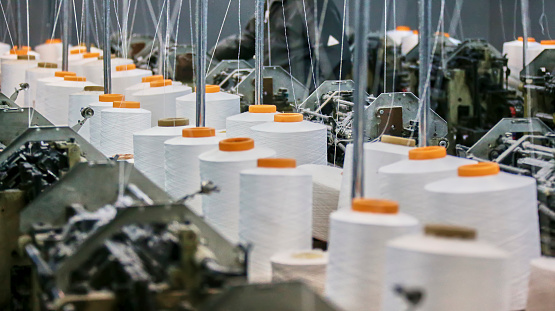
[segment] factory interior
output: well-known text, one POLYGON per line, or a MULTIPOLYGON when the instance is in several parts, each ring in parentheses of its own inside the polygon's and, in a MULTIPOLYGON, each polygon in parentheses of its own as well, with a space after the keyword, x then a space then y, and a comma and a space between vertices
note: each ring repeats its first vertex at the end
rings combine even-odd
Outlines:
POLYGON ((0 311, 555 311, 555 0, 0 0, 0 311))

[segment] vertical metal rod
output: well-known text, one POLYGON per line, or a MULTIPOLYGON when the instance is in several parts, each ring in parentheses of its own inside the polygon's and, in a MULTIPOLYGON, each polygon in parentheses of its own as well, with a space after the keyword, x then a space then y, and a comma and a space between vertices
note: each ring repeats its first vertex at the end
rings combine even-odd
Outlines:
POLYGON ((110 27, 110 4, 111 6, 110 0, 103 0, 103 4, 104 14, 103 13, 104 20, 104 37, 103 58, 104 80, 104 90, 105 94, 111 94, 111 55, 110 32, 111 32, 110 27))
POLYGON ((70 0, 61 0, 65 2, 63 2, 63 15, 62 26, 62 42, 63 46, 62 53, 62 71, 68 71, 68 66, 69 44, 69 31, 70 17, 71 19, 70 12, 70 0))
POLYGON ((163 75, 165 78, 165 74, 164 67, 166 59, 166 55, 165 36, 163 32, 165 28, 165 21, 166 19, 162 17, 163 9, 164 9, 164 5, 168 6, 169 4, 169 0, 167 1, 161 1, 162 5, 160 9, 161 9, 161 12, 159 24, 158 31, 161 35, 159 37, 159 52, 158 69, 158 73, 159 75, 163 75))
POLYGON ((84 33, 85 45, 88 53, 90 51, 91 44, 90 39, 90 27, 89 4, 89 0, 83 0, 83 15, 84 21, 81 22, 84 24, 84 33))
POLYGON ((255 9, 255 104, 258 105, 263 104, 263 77, 264 55, 264 12, 265 0, 256 0, 255 9))
MULTIPOLYGON (((523 65, 522 69, 526 68, 527 64, 527 53, 529 42, 528 43, 530 25, 529 14, 529 4, 528 0, 522 0, 520 1, 521 7, 521 16, 523 31, 523 60, 522 58, 523 65)), ((528 75, 527 71, 525 75, 528 75)))
POLYGON ((17 36, 18 48, 20 49, 22 48, 24 44, 23 35, 22 13, 21 2, 25 0, 16 0, 16 6, 17 26, 17 36))
POLYGON ((355 0, 354 28, 355 38, 354 63, 354 70, 355 90, 353 95, 354 99, 353 116, 353 169, 352 198, 363 197, 364 181, 363 175, 364 169, 363 165, 364 121, 364 109, 367 98, 366 94, 367 84, 367 73, 368 61, 367 54, 368 50, 367 37, 369 27, 370 13, 370 1, 366 0, 355 0))
POLYGON ((122 48, 124 55, 123 57, 129 57, 128 48, 128 18, 129 4, 129 0, 123 0, 122 3, 122 36, 123 40, 122 44, 122 48))
POLYGON ((205 107, 206 99, 205 92, 206 80, 205 82, 206 74, 206 61, 207 39, 207 22, 208 0, 197 0, 196 5, 196 30, 197 34, 196 43, 196 56, 195 60, 196 74, 196 125, 199 127, 205 127, 205 107))
POLYGON ((418 139, 420 147, 427 145, 427 132, 429 116, 431 90, 430 85, 428 82, 428 74, 431 58, 431 41, 430 39, 432 31, 431 22, 431 11, 432 5, 431 0, 419 0, 419 33, 420 37, 419 44, 419 90, 420 104, 419 129, 419 135, 418 139))

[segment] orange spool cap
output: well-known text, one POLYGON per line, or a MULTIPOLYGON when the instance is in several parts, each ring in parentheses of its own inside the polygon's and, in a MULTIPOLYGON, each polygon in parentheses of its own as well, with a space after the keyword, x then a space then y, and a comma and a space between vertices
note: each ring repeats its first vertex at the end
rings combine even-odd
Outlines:
POLYGON ((151 76, 143 77, 142 80, 143 83, 150 83, 150 82, 163 80, 163 76, 161 75, 153 75, 151 76))
POLYGON ((192 128, 186 128, 182 130, 182 137, 194 138, 209 137, 214 137, 215 135, 215 128, 207 127, 196 127, 192 128))
POLYGON ((463 177, 474 177, 489 176, 496 175, 500 172, 500 168, 498 164, 494 162, 481 162, 481 163, 465 165, 458 167, 458 176, 463 177))
POLYGON ((55 77, 61 77, 63 78, 67 76, 76 76, 76 73, 67 71, 56 71, 55 73, 55 77))
POLYGON ((275 113, 277 110, 275 105, 253 105, 249 106, 249 113, 275 113))
POLYGON ((64 79, 65 81, 69 81, 84 82, 86 81, 86 77, 76 76, 65 76, 64 79))
POLYGON ((10 50, 10 54, 14 54, 19 56, 20 55, 27 55, 29 51, 29 50, 24 49, 21 49, 17 50, 10 50))
POLYGON ((150 87, 158 87, 171 86, 172 84, 172 80, 170 79, 164 79, 166 80, 162 80, 150 82, 150 87))
POLYGON ((426 147, 421 147, 409 150, 409 159, 412 160, 427 160, 438 159, 446 157, 446 148, 438 146, 430 146, 426 147))
POLYGON ((57 38, 53 38, 55 39, 48 39, 44 42, 47 44, 53 44, 62 43, 62 40, 57 38))
POLYGON ((254 149, 254 140, 250 138, 238 137, 240 138, 230 138, 223 140, 219 142, 219 150, 228 152, 243 151, 254 149))
POLYGON ((136 69, 136 68, 135 64, 125 64, 127 65, 122 65, 116 66, 116 71, 127 71, 136 69))
POLYGON ((96 58, 101 55, 99 54, 101 53, 96 52, 92 53, 87 53, 83 54, 83 58, 96 58))
POLYGON ((87 52, 86 48, 77 48, 79 49, 74 49, 70 51, 70 54, 74 54, 72 55, 79 54, 83 54, 87 52))
POLYGON ((406 26, 397 26, 396 29, 398 31, 410 31, 411 29, 410 27, 406 26))
POLYGON ((206 85, 205 88, 205 93, 215 93, 220 92, 220 86, 218 85, 206 85))
MULTIPOLYGON (((531 37, 528 37, 528 42, 536 42, 535 38, 531 37)), ((523 42, 523 37, 518 37, 518 41, 523 42)))
POLYGON ((113 104, 113 108, 123 108, 136 109, 140 108, 140 102, 134 101, 114 101, 113 104))
POLYGON ((296 168, 296 160, 291 158, 260 158, 262 159, 258 159, 257 164, 258 167, 267 168, 296 168))
POLYGON ((397 214, 399 210, 399 204, 395 201, 379 199, 356 198, 352 200, 352 209, 353 211, 369 213, 388 214, 397 214))
POLYGON ((303 121, 303 115, 299 113, 280 113, 282 114, 278 114, 274 115, 274 122, 299 122, 303 121))
POLYGON ((539 43, 542 45, 555 45, 555 40, 543 40, 539 43))
POLYGON ((124 100, 124 95, 120 94, 103 94, 99 95, 99 101, 102 102, 111 102, 120 101, 120 102, 124 100))

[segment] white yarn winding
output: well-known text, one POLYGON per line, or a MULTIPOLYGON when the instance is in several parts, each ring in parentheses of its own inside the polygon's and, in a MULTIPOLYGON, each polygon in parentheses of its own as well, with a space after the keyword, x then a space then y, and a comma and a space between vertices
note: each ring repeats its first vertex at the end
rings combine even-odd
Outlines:
POLYGON ((99 102, 97 97, 95 102, 92 102, 89 106, 93 109, 94 113, 93 117, 88 120, 89 125, 90 137, 90 143, 96 148, 100 151, 102 151, 101 140, 102 116, 101 112, 105 109, 113 108, 113 102, 99 102))
POLYGON ((69 65, 68 70, 75 72, 77 76, 85 76, 85 65, 89 64, 90 63, 98 61, 98 60, 97 56, 93 58, 81 58, 76 60, 72 60, 68 65, 69 65))
MULTIPOLYGON (((234 94, 222 92, 218 92, 214 93, 206 93, 205 120, 205 126, 217 128, 217 129, 226 128, 226 118, 240 113, 240 97, 234 94)), ((176 108, 177 116, 189 118, 189 120, 196 122, 196 93, 192 93, 187 95, 176 98, 176 108)))
POLYGON ((254 149, 243 151, 226 152, 215 149, 199 155, 200 165, 200 172, 201 182, 210 180, 220 187, 221 191, 204 197, 202 201, 202 207, 205 218, 212 225, 229 240, 235 242, 239 241, 239 203, 240 181, 240 171, 257 167, 257 159, 271 157, 275 156, 275 152, 271 149, 263 147, 255 147, 254 149))
POLYGON ((35 110, 42 114, 44 114, 46 108, 45 103, 46 98, 50 97, 50 94, 46 93, 53 91, 50 89, 46 90, 46 85, 51 83, 64 81, 63 77, 50 76, 52 77, 40 78, 36 81, 35 107, 35 110))
POLYGON ((302 120, 301 122, 272 122, 261 124, 251 127, 254 140, 261 146, 270 148, 276 151, 276 156, 282 158, 292 158, 296 160, 298 165, 311 164, 327 165, 327 129, 325 125, 302 120))
POLYGON ((397 46, 401 45, 403 39, 412 35, 413 35, 413 31, 409 29, 410 30, 400 30, 394 29, 396 30, 390 30, 386 32, 386 34, 391 41, 397 46))
POLYGON ((425 205, 427 193, 424 190, 425 185, 445 178, 457 176, 457 170, 459 166, 476 163, 476 161, 450 156, 447 156, 443 158, 428 160, 403 160, 390 165, 384 166, 379 169, 378 179, 380 186, 380 197, 383 198, 397 201, 400 207, 403 212, 415 217, 422 222, 428 219, 428 212, 429 208, 425 205))
POLYGON ((53 62, 55 63, 58 59, 58 58, 62 56, 62 52, 63 44, 61 43, 45 43, 36 46, 35 51, 40 54, 42 60, 48 62, 53 62))
POLYGON ((6 53, 10 53, 9 52, 11 49, 11 45, 7 44, 3 42, 0 42, 0 55, 2 55, 6 53))
POLYGON ((50 77, 54 77, 55 72, 59 69, 55 68, 36 67, 25 70, 25 82, 29 84, 29 89, 26 93, 25 98, 25 107, 33 107, 35 104, 36 97, 38 85, 38 80, 44 78, 50 77))
POLYGON ((266 283, 272 281, 272 270, 270 258, 277 253, 285 251, 311 249, 312 243, 312 178, 309 172, 296 168, 269 168, 260 167, 241 171, 240 184, 239 237, 241 241, 253 245, 248 257, 248 280, 252 283, 266 283))
MULTIPOLYGON (((143 90, 149 89, 150 87, 150 82, 142 82, 135 84, 126 88, 123 94, 124 94, 126 98, 130 98, 133 94, 143 90)), ((177 83, 176 81, 172 81, 172 85, 176 85, 177 83)))
POLYGON ((101 151, 106 155, 111 157, 117 154, 133 154, 133 133, 151 128, 151 115, 149 111, 141 108, 109 108, 101 111, 101 151))
POLYGON ((133 133, 134 163, 136 168, 163 190, 165 187, 165 161, 164 142, 168 140, 182 135, 182 130, 191 126, 180 126, 170 127, 159 126, 133 133))
MULTIPOLYGON (((520 83, 520 73, 523 68, 523 41, 513 40, 515 41, 505 42, 503 45, 503 50, 502 54, 507 55, 508 63, 507 67, 509 68, 511 72, 509 81, 511 86, 518 86, 520 83)), ((540 45, 538 42, 528 42, 527 57, 527 63, 531 60, 529 56, 533 49, 534 49, 540 45)))
POLYGON ((411 310, 406 300, 394 292, 394 287, 401 286, 409 290, 423 290, 424 296, 416 310, 431 311, 476 311, 509 310, 509 289, 506 275, 508 255, 497 248, 478 241, 414 235, 399 238, 388 243, 385 282, 383 289, 383 311, 411 310))
MULTIPOLYGON (((7 60, 2 62, 1 65, 2 69, 1 73, 2 77, 2 92, 8 97, 12 95, 19 86, 19 84, 26 82, 26 70, 32 68, 37 67, 38 61, 34 60, 20 59, 14 60, 7 60)), ((25 102, 25 97, 29 91, 27 90, 19 93, 19 94, 15 102, 20 106, 24 106, 25 102)))
POLYGON ((150 70, 138 69, 134 69, 132 70, 120 71, 116 71, 112 73, 112 92, 116 94, 124 94, 127 88, 131 87, 141 82, 143 77, 150 76, 153 74, 150 70))
POLYGON ((479 238, 508 252, 511 256, 509 264, 511 291, 511 310, 521 310, 525 308, 528 289, 528 279, 530 271, 529 264, 531 260, 540 256, 539 224, 537 206, 537 191, 535 179, 530 177, 519 176, 502 172, 496 175, 477 177, 454 177, 427 184, 425 188, 426 212, 423 222, 442 223, 469 227, 477 229, 479 238))
POLYGON ((555 258, 542 257, 532 260, 531 264, 530 285, 527 305, 526 307, 526 311, 552 311, 555 305, 555 258))
POLYGON ((44 86, 43 102, 44 110, 40 113, 55 125, 58 126, 68 126, 69 104, 69 95, 83 90, 85 86, 92 86, 96 84, 86 81, 60 81, 58 82, 49 83, 44 86))
POLYGON ((555 44, 545 44, 545 42, 541 43, 542 44, 531 46, 533 47, 529 49, 529 51, 527 55, 527 63, 530 63, 545 50, 555 49, 555 44))
MULTIPOLYGON (((215 137, 178 137, 168 140, 164 143, 165 157, 165 190, 175 199, 179 199, 200 189, 201 182, 200 175, 200 166, 199 155, 211 150, 218 148, 218 142, 226 137, 213 136, 215 137)), ((185 203, 197 214, 202 215, 202 196, 196 196, 185 203)))
MULTIPOLYGON (((17 60, 17 58, 18 58, 16 54, 10 54, 10 52, 9 51, 4 54, 0 56, 0 85, 1 83, 2 76, 1 73, 1 63, 6 62, 4 61, 17 60)), ((33 55, 35 56, 35 60, 39 60, 40 59, 40 55, 37 53, 33 51, 29 51, 28 54, 29 55, 33 55)))
POLYGON ((275 282, 301 281, 308 285, 320 295, 324 294, 326 275, 326 268, 328 261, 328 254, 320 250, 303 251, 292 251, 275 254, 271 259, 272 271, 272 281, 275 282))
MULTIPOLYGON (((182 85, 167 85, 169 86, 157 87, 150 87, 141 91, 136 92, 126 98, 126 100, 140 102, 142 108, 151 111, 153 124, 162 118, 183 117, 185 116, 176 114, 176 98, 190 93, 193 91, 190 87, 182 85)), ((193 118, 189 121, 195 120, 195 115, 193 118)))
MULTIPOLYGON (((103 60, 101 59, 94 60, 96 61, 86 63, 83 67, 83 72, 88 81, 102 85, 104 83, 103 68, 103 60)), ((116 72, 116 67, 120 65, 125 65, 134 63, 132 59, 120 58, 111 58, 111 68, 112 74, 116 72)))
MULTIPOLYGON (((84 119, 81 115, 81 109, 89 106, 93 103, 98 102, 99 95, 103 94, 103 91, 83 91, 75 93, 69 95, 68 120, 68 125, 71 127, 77 124, 77 122, 84 119)), ((90 141, 90 134, 91 118, 85 122, 85 123, 79 130, 78 132, 82 137, 88 141, 90 141)), ((100 112, 95 111, 95 114, 100 112)))
POLYGON ((269 122, 273 122, 275 113, 257 113, 243 112, 245 113, 238 114, 231 116, 227 117, 225 126, 227 133, 227 137, 231 138, 234 137, 252 137, 251 127, 256 125, 265 123, 269 122))
POLYGON ((417 34, 412 33, 411 35, 406 36, 402 38, 401 43, 401 51, 402 55, 406 55, 414 48, 418 45, 419 41, 419 35, 417 34))
POLYGON ((299 169, 307 170, 312 174, 313 194, 313 205, 312 210, 313 214, 312 218, 313 222, 312 236, 317 239, 324 241, 328 241, 329 229, 329 218, 331 213, 337 210, 342 177, 342 170, 339 168, 329 166, 310 164, 299 166, 299 169))

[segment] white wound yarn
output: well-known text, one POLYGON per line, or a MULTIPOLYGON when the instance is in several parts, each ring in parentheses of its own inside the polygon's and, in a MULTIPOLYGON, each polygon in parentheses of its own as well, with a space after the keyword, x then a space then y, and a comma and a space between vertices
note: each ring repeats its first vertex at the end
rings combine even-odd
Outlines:
MULTIPOLYGON (((88 107, 93 103, 97 102, 100 95, 104 93, 103 91, 83 91, 75 93, 69 95, 68 114, 68 125, 71 127, 75 126, 78 122, 84 119, 81 114, 82 108, 88 107)), ((79 130, 77 133, 81 135, 85 139, 90 142, 90 134, 91 118, 85 122, 85 123, 79 130)), ((95 115, 100 112, 95 111, 95 115)))
MULTIPOLYGON (((168 140, 164 143, 165 157, 165 190, 175 199, 183 198, 185 195, 194 193, 200 189, 201 182, 200 175, 200 166, 199 155, 211 150, 218 148, 219 141, 225 138, 220 137, 216 135, 211 137, 178 137, 168 140)), ((185 203, 197 214, 202 215, 202 196, 196 196, 185 203)))
MULTIPOLYGON (((206 95, 205 118, 205 123, 207 127, 222 128, 226 128, 226 118, 240 113, 240 97, 237 95, 223 92, 209 93, 207 91, 206 95)), ((178 117, 185 117, 196 122, 196 93, 192 93, 187 95, 176 98, 176 112, 178 117)))
POLYGON ((269 122, 273 122, 274 116, 278 112, 270 113, 257 113, 246 112, 234 115, 226 118, 226 122, 225 126, 228 137, 252 137, 251 127, 256 125, 265 123, 269 122))
POLYGON ((93 86, 96 84, 86 81, 67 81, 62 81, 49 83, 44 86, 44 92, 42 105, 45 105, 41 113, 41 114, 56 126, 68 126, 69 104, 69 95, 83 90, 85 86, 93 86))
POLYGON ((45 109, 45 102, 46 98, 50 97, 50 95, 46 93, 52 91, 51 89, 47 90, 45 85, 56 82, 64 81, 63 77, 50 76, 52 77, 39 78, 36 83, 35 106, 35 110, 42 114, 44 113, 45 109))
POLYGON ((511 256, 509 264, 511 291, 511 310, 521 310, 525 308, 528 289, 528 279, 530 271, 529 261, 540 256, 539 224, 537 206, 537 192, 535 178, 519 176, 502 172, 496 175, 476 177, 461 177, 457 176, 430 183, 425 186, 426 210, 426 222, 450 224, 475 228, 479 234, 479 238, 508 252, 511 256))
POLYGON ((416 232, 418 228, 418 220, 408 215, 400 213, 396 214, 382 214, 366 212, 359 212, 345 209, 332 213, 330 226, 329 257, 326 282, 326 297, 343 310, 356 311, 369 311, 380 310, 380 306, 386 261, 386 243, 395 238, 408 234, 416 232))
POLYGON ((274 150, 264 147, 255 147, 254 149, 243 151, 234 151, 228 152, 215 149, 199 155, 200 165, 200 173, 201 181, 212 181, 222 190, 218 193, 213 193, 203 198, 202 203, 202 208, 206 221, 211 224, 230 241, 235 242, 239 241, 239 215, 240 183, 240 172, 247 169, 256 168, 258 159, 276 156, 274 150))
POLYGON ((112 92, 116 94, 124 94, 127 88, 131 87, 141 82, 143 77, 150 76, 153 74, 150 70, 138 69, 134 69, 132 70, 120 71, 116 71, 112 73, 112 92))
MULTIPOLYGON (((85 77, 90 81, 101 85, 104 83, 103 66, 103 60, 101 59, 94 60, 96 61, 86 63, 83 67, 83 72, 85 77)), ((132 59, 120 58, 111 58, 111 68, 112 74, 116 72, 116 67, 120 65, 125 65, 134 63, 132 59)))
POLYGON ((401 43, 401 51, 402 55, 406 55, 414 48, 418 45, 419 41, 419 37, 418 33, 413 33, 409 35, 402 38, 401 43))
MULTIPOLYGON (((14 93, 16 88, 19 88, 19 84, 26 82, 26 70, 32 68, 37 67, 38 61, 29 59, 18 59, 14 60, 7 60, 2 62, 1 65, 2 69, 1 73, 2 77, 2 91, 5 95, 9 97, 14 93)), ((19 93, 17 98, 15 102, 20 106, 24 106, 26 94, 28 93, 28 89, 19 93)))
POLYGON ((392 240, 387 247, 387 260, 385 282, 383 289, 383 311, 412 310, 406 300, 393 291, 396 286, 401 286, 408 290, 422 290, 424 295, 415 310, 428 311, 478 311, 509 310, 509 291, 506 273, 508 254, 491 245, 479 241, 417 235, 412 235, 392 240))
POLYGON ((101 151, 106 155, 111 157, 117 154, 133 154, 133 133, 151 128, 151 115, 149 111, 141 108, 109 108, 101 111, 101 151))
POLYGON ((61 43, 45 43, 36 46, 35 51, 40 54, 41 58, 41 60, 48 62, 53 62, 55 63, 62 54, 63 44, 61 43))
POLYGON ((3 42, 0 42, 0 55, 2 55, 9 52, 11 49, 11 45, 7 44, 3 42))
POLYGON ((550 311, 554 310, 555 304, 555 258, 551 257, 541 257, 531 261, 531 270, 528 300, 526 308, 526 311, 550 311))
POLYGON ((38 85, 38 80, 44 78, 50 77, 54 77, 55 72, 59 69, 55 68, 36 67, 25 70, 25 82, 29 84, 29 89, 26 94, 25 99, 25 107, 33 107, 35 104, 36 97, 38 85))
POLYGON ((241 242, 249 243, 252 247, 248 257, 248 280, 252 283, 266 283, 272 281, 272 269, 270 260, 272 256, 279 252, 295 250, 311 250, 312 242, 312 178, 309 172, 296 168, 273 168, 259 167, 241 171, 240 183, 239 237, 241 242))
POLYGON ((316 249, 315 250, 303 251, 295 251, 283 252, 276 254, 271 258, 272 272, 272 281, 276 282, 301 281, 308 285, 320 295, 324 294, 326 275, 326 268, 328 261, 328 253, 316 249))
POLYGON ((302 120, 301 122, 270 122, 257 125, 251 128, 255 140, 259 145, 271 148, 276 151, 277 157, 284 158, 292 158, 296 159, 298 165, 311 164, 318 164, 323 165, 327 164, 327 126, 320 124, 302 120))
POLYGON ((168 140, 182 135, 182 130, 190 126, 158 126, 134 133, 133 134, 134 162, 137 169, 162 189, 165 189, 165 159, 164 142, 168 140))
POLYGON ((329 218, 331 213, 337 210, 342 177, 342 171, 340 168, 322 165, 309 164, 300 166, 299 169, 307 170, 312 174, 313 194, 313 206, 312 210, 313 214, 313 228, 312 233, 313 237, 322 241, 328 241, 329 229, 329 218))
MULTIPOLYGON (((378 170, 382 167, 399 161, 408 159, 408 153, 413 147, 404 146, 380 141, 381 142, 372 142, 364 143, 364 196, 372 198, 380 198, 380 184, 378 176, 378 170)), ((353 161, 353 145, 349 144, 346 148, 345 157, 343 168, 343 176, 339 201, 339 209, 346 208, 350 208, 351 204, 351 196, 353 161)))
POLYGON ((393 164, 381 167, 378 171, 378 181, 380 185, 380 197, 383 198, 398 201, 403 212, 413 216, 424 223, 428 218, 428 207, 423 204, 426 200, 427 193, 423 190, 426 184, 446 178, 456 176, 458 167, 464 165, 477 163, 475 161, 451 156, 447 156, 443 158, 427 160, 405 160, 397 162, 393 164))
MULTIPOLYGON (((503 43, 503 55, 506 55, 508 62, 507 67, 511 71, 510 75, 510 79, 511 85, 519 86, 520 82, 520 73, 523 68, 523 41, 516 40, 512 41, 503 43)), ((535 42, 528 42, 527 56, 531 54, 533 49, 540 45, 539 43, 534 41, 535 42)), ((531 60, 527 57, 527 62, 531 60)))
POLYGON ((397 27, 400 29, 390 30, 386 32, 387 37, 392 40, 395 45, 398 46, 402 44, 402 40, 407 37, 413 35, 413 31, 409 29, 411 28, 405 27, 397 27))
POLYGON ((555 49, 555 41, 551 40, 547 41, 549 42, 542 41, 539 45, 535 45, 530 48, 529 52, 527 55, 527 61, 528 65, 530 63, 545 50, 554 49, 555 49))
MULTIPOLYGON (((141 91, 136 92, 126 98, 126 100, 141 102, 141 108, 151 111, 152 115, 152 121, 153 123, 162 118, 185 117, 185 116, 176 114, 176 98, 190 93, 193 91, 190 87, 182 85, 172 85, 174 84, 160 87, 150 87, 141 91)), ((189 117, 190 122, 196 118, 194 114, 190 119, 189 117)))
POLYGON ((90 124, 90 143, 100 151, 102 151, 101 140, 102 116, 101 112, 105 109, 113 108, 113 102, 102 102, 98 101, 98 96, 96 101, 88 105, 94 110, 94 115, 88 121, 90 124))
MULTIPOLYGON (((150 88, 150 83, 152 82, 142 82, 135 84, 126 88, 123 94, 128 98, 134 94, 135 93, 140 91, 145 90, 150 88)), ((177 82, 176 81, 172 81, 172 85, 182 85, 177 82)), ((156 80, 159 81, 161 80, 156 80)))
POLYGON ((69 66, 69 70, 76 73, 77 76, 85 76, 85 65, 90 64, 88 63, 96 62, 98 61, 98 57, 92 57, 88 58, 82 57, 82 58, 74 60, 73 60, 68 64, 69 66))

